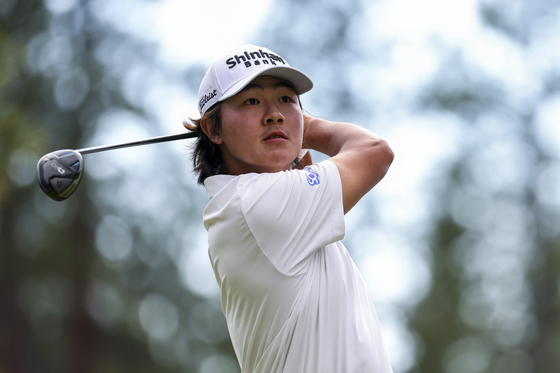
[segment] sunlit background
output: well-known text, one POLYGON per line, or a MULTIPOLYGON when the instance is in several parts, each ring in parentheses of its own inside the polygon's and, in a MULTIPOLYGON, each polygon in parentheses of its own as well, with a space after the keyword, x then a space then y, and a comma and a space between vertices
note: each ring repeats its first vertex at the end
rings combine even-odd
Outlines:
MULTIPOLYGON (((344 241, 370 287, 395 373, 558 373, 560 365, 560 0, 305 0, 197 1, 179 0, 0 0, 0 373, 41 372, 103 373, 120 372, 239 372, 220 307, 218 289, 208 259, 202 212, 209 199, 190 171, 189 140, 85 155, 85 177, 75 194, 65 202, 53 202, 37 187, 35 166, 41 155, 60 149, 76 149, 183 132, 182 121, 197 117, 196 96, 204 72, 215 58, 243 43, 267 46, 314 79, 315 89, 301 97, 307 112, 328 119, 359 123, 386 138, 397 156, 387 176, 346 217, 347 232, 344 241)), ((313 152, 316 161, 326 157, 313 152)))

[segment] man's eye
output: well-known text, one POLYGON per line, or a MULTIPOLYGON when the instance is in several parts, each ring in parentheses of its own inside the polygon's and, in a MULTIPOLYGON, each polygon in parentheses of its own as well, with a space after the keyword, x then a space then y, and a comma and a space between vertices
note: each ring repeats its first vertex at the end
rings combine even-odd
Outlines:
POLYGON ((252 98, 248 99, 245 102, 249 105, 254 105, 258 103, 258 101, 256 99, 252 98))
POLYGON ((284 103, 288 103, 291 102, 291 98, 288 96, 283 96, 280 98, 280 102, 284 103))

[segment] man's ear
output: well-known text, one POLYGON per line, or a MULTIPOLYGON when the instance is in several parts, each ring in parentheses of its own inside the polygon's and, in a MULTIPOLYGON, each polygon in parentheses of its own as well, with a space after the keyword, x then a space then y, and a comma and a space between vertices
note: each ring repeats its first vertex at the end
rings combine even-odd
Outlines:
POLYGON ((223 141, 219 133, 215 134, 216 133, 212 133, 212 119, 204 117, 200 121, 200 125, 202 130, 208 137, 213 143, 220 145, 223 141))

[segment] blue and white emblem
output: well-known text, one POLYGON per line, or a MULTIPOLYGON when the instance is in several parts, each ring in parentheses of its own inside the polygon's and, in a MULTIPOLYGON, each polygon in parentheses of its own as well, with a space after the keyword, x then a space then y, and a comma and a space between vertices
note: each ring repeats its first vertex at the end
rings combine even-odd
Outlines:
POLYGON ((319 176, 315 171, 310 168, 306 168, 307 174, 307 180, 308 184, 312 186, 321 184, 320 183, 319 176))

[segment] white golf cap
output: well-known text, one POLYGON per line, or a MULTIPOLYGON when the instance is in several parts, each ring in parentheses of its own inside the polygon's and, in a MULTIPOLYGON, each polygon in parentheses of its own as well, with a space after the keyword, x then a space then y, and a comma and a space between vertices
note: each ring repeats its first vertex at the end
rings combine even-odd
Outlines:
POLYGON ((199 88, 198 103, 199 112, 201 116, 214 104, 233 96, 240 91, 255 78, 260 75, 267 75, 279 77, 289 82, 294 88, 297 94, 302 94, 310 90, 313 86, 312 80, 302 72, 290 66, 284 58, 266 48, 247 44, 232 51, 215 61, 205 75, 199 88))

